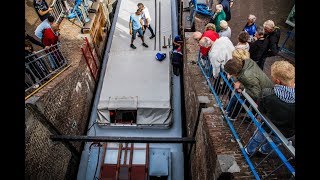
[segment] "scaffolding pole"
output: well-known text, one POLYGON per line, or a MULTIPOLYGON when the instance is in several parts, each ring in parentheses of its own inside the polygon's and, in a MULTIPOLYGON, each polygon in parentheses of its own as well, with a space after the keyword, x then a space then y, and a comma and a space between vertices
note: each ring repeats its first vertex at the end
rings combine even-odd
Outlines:
POLYGON ((110 142, 129 143, 196 143, 195 138, 191 137, 174 138, 170 137, 165 137, 161 138, 155 137, 121 137, 101 136, 80 136, 60 135, 52 135, 51 134, 50 139, 54 141, 69 141, 88 142, 110 142))

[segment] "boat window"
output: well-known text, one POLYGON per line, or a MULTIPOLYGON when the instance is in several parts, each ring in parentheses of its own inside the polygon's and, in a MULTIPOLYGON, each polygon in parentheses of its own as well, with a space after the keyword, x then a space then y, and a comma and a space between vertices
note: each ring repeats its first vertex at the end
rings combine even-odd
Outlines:
POLYGON ((167 180, 168 178, 168 176, 150 176, 149 179, 152 180, 167 180))
POLYGON ((110 117, 111 123, 122 124, 136 124, 137 112, 137 110, 110 110, 109 113, 110 113, 110 117))

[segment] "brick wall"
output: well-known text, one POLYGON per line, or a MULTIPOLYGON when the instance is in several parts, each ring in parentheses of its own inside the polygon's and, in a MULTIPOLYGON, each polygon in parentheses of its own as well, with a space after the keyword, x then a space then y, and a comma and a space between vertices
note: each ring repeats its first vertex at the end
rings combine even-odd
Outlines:
POLYGON ((25 145, 25 179, 55 179, 59 180, 65 179, 65 175, 67 172, 69 163, 72 158, 72 154, 64 144, 50 141, 49 137, 53 133, 43 124, 42 124, 40 119, 41 117, 31 112, 27 107, 25 120, 26 118, 25 145))
MULTIPOLYGON (((218 160, 218 156, 227 155, 233 156, 241 171, 233 173, 235 178, 254 179, 239 149, 238 145, 234 139, 229 128, 222 118, 220 110, 217 106, 214 98, 200 69, 197 64, 197 57, 199 49, 197 42, 192 39, 192 32, 185 32, 184 35, 185 39, 184 76, 185 104, 186 112, 186 128, 188 136, 193 130, 197 116, 197 109, 199 106, 197 99, 198 96, 207 96, 211 102, 206 106, 211 107, 212 111, 201 113, 196 135, 196 142, 193 147, 189 162, 190 162, 190 175, 193 180, 208 180, 217 179, 222 172, 221 165, 218 160)), ((195 22, 195 31, 203 32, 205 24, 209 23, 209 18, 201 15, 196 15, 195 22)))
MULTIPOLYGON (((26 160, 25 158, 26 167, 25 174, 31 176, 38 175, 39 172, 44 173, 43 176, 48 177, 52 176, 56 179, 63 179, 66 174, 73 180, 76 176, 80 156, 76 156, 78 155, 71 156, 71 151, 60 142, 53 142, 48 138, 52 134, 60 133, 64 135, 81 135, 85 134, 87 124, 91 105, 93 98, 94 87, 95 83, 83 59, 77 68, 71 69, 73 71, 62 74, 64 77, 60 82, 56 82, 47 87, 48 91, 43 93, 35 102, 33 107, 37 111, 32 111, 28 110, 30 115, 25 117, 29 127, 26 130, 26 160), (50 124, 45 126, 41 123, 50 124), (70 163, 74 164, 73 166, 69 166, 70 163), (38 121, 40 117, 43 121, 38 121), (68 171, 73 173, 65 173, 68 171), (52 125, 54 130, 51 129, 52 125)), ((81 143, 77 142, 73 142, 72 145, 77 153, 80 155, 81 151, 81 143)))
MULTIPOLYGON (((186 117, 186 132, 188 137, 190 137, 192 134, 194 130, 195 124, 196 119, 198 115, 199 102, 198 101, 197 96, 195 92, 195 87, 194 87, 192 74, 190 72, 190 68, 187 63, 188 62, 184 61, 183 68, 184 72, 183 73, 184 80, 183 85, 184 83, 184 90, 185 96, 184 98, 186 110, 187 109, 185 117, 186 117)), ((184 55, 184 59, 186 59, 186 52, 184 55)))
MULTIPOLYGON (((91 103, 93 99, 93 94, 95 83, 94 79, 92 77, 83 57, 78 67, 69 73, 63 74, 62 73, 60 78, 64 78, 60 82, 56 84, 52 84, 48 85, 51 90, 48 91, 36 101, 36 105, 39 109, 46 117, 58 130, 60 132, 65 135, 81 135, 85 133, 87 120, 89 116, 90 111, 91 103)), ((77 150, 80 150, 80 144, 76 145, 77 150)))
MULTIPOLYGON (((71 66, 41 89, 26 101, 25 132, 25 175, 26 179, 76 179, 82 149, 81 143, 77 142, 70 143, 54 142, 49 139, 50 135, 60 134, 67 135, 81 135, 86 134, 87 123, 89 118, 94 97, 94 92, 96 83, 91 75, 81 51, 80 47, 84 41, 81 32, 81 28, 69 21, 65 19, 60 23, 61 34, 59 38, 62 45, 62 52, 71 66)), ((34 10, 31 0, 26 0, 25 3, 26 14, 25 19, 26 24, 25 27, 28 34, 34 37, 34 31, 40 21, 34 10)), ((36 50, 42 49, 34 45, 36 50)), ((98 66, 102 62, 98 60, 98 66)), ((52 1, 47 0, 48 4, 52 1)))
POLYGON ((191 156, 190 161, 192 162, 191 165, 191 174, 192 180, 203 180, 216 179, 217 174, 216 176, 215 170, 217 158, 213 143, 209 143, 212 142, 211 138, 209 135, 209 130, 203 120, 203 115, 202 113, 199 123, 196 136, 196 143, 194 146, 191 156))

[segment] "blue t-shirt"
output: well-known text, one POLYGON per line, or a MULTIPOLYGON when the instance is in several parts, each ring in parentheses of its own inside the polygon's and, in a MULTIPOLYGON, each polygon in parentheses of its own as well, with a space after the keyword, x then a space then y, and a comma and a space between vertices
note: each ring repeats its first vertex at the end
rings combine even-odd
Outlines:
POLYGON ((48 20, 49 19, 46 19, 38 25, 35 31, 35 35, 40 39, 42 39, 43 34, 43 30, 47 28, 51 28, 51 26, 48 20))
POLYGON ((130 22, 132 22, 132 26, 133 30, 137 30, 137 29, 141 28, 140 19, 141 19, 141 15, 132 14, 131 16, 130 14, 130 22))
POLYGON ((251 36, 254 36, 257 28, 256 27, 255 23, 253 23, 253 24, 249 26, 246 24, 243 30, 247 32, 249 32, 247 33, 251 36))

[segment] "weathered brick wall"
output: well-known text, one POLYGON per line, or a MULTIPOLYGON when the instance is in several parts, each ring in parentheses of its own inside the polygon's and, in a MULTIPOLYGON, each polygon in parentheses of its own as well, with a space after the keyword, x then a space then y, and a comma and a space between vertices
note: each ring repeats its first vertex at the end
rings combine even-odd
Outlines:
MULTIPOLYGON (((37 113, 31 111, 29 116, 26 116, 26 121, 30 127, 26 129, 26 157, 25 161, 26 165, 25 176, 33 176, 39 173, 45 173, 44 177, 52 176, 55 179, 62 179, 67 175, 72 179, 76 178, 77 169, 80 157, 71 157, 71 152, 60 142, 52 142, 48 137, 54 133, 49 131, 51 127, 46 127, 41 124, 36 117, 40 118, 39 113, 43 116, 44 121, 48 121, 60 133, 64 135, 81 135, 85 134, 90 109, 93 98, 94 87, 95 83, 83 59, 80 64, 69 73, 63 74, 64 78, 59 82, 48 85, 49 90, 42 95, 34 104, 39 112, 37 113), (71 167, 69 163, 73 164, 71 167), (70 171, 69 174, 65 172, 70 171)), ((79 155, 81 152, 81 143, 77 142, 72 143, 79 155)))
POLYGON ((196 142, 193 148, 193 149, 190 160, 192 162, 191 167, 192 180, 205 180, 214 179, 218 178, 215 176, 217 176, 215 172, 217 159, 215 150, 210 136, 209 135, 209 130, 204 122, 203 118, 203 114, 202 113, 197 131, 196 138, 196 142))
MULTIPOLYGON (((213 112, 201 113, 199 123, 197 130, 196 137, 196 142, 193 147, 190 159, 191 164, 190 167, 191 176, 193 180, 210 180, 217 179, 222 172, 218 158, 219 155, 229 155, 234 156, 236 161, 240 168, 240 173, 234 173, 235 178, 252 179, 250 172, 246 163, 242 156, 237 143, 231 140, 232 136, 231 132, 229 128, 222 118, 220 110, 217 106, 214 98, 200 69, 197 64, 197 59, 199 48, 197 42, 192 39, 192 32, 184 32, 186 45, 185 44, 184 73, 184 82, 186 114, 186 125, 188 136, 193 130, 197 115, 197 107, 199 106, 199 102, 195 101, 196 97, 201 96, 207 96, 211 102, 207 106, 213 108, 213 112)), ((203 33, 205 24, 209 23, 209 18, 201 15, 196 15, 195 20, 195 30, 203 33)))
MULTIPOLYGON (((225 121, 222 117, 222 113, 218 107, 214 107, 214 113, 210 114, 205 114, 204 117, 204 128, 208 129, 211 142, 210 144, 213 144, 215 151, 216 155, 230 155, 234 156, 238 166, 239 166, 240 170, 240 172, 235 172, 234 175, 237 179, 254 179, 252 174, 240 150, 239 146, 235 140, 230 129, 225 121)), ((242 132, 244 132, 244 128, 243 126, 242 132)))
POLYGON ((193 149, 190 160, 192 162, 191 167, 191 175, 193 180, 208 180, 217 179, 222 172, 221 165, 218 160, 218 156, 225 155, 229 155, 234 157, 236 162, 240 169, 240 172, 234 172, 233 174, 236 179, 254 179, 241 153, 237 143, 234 139, 230 130, 227 125, 224 121, 221 116, 222 115, 219 108, 215 107, 211 107, 213 110, 213 112, 207 112, 201 113, 199 124, 197 131, 196 138, 196 142, 193 149))
POLYGON ((49 136, 53 134, 45 125, 40 122, 40 117, 33 113, 27 107, 26 112, 25 123, 26 127, 25 132, 25 179, 55 179, 59 180, 65 179, 65 175, 68 170, 68 165, 71 159, 72 159, 72 155, 65 145, 61 143, 50 141, 49 136))
MULTIPOLYGON (((184 73, 183 71, 184 81, 184 88, 185 98, 184 96, 185 102, 185 106, 187 110, 185 115, 186 119, 186 132, 188 137, 192 136, 193 131, 194 131, 195 124, 196 118, 197 120, 199 104, 196 93, 195 94, 195 89, 193 81, 192 73, 190 73, 190 68, 187 64, 187 61, 184 61, 183 67, 184 73)), ((184 54, 184 58, 185 60, 187 56, 186 55, 187 53, 184 54)))
MULTIPOLYGON (((85 133, 86 126, 87 120, 89 116, 90 111, 91 103, 93 99, 93 94, 95 82, 90 73, 89 69, 86 64, 83 56, 78 67, 68 74, 63 74, 64 78, 57 84, 48 85, 50 89, 46 94, 40 97, 35 104, 39 109, 47 118, 58 130, 61 134, 68 135, 81 135, 85 133)), ((77 149, 80 150, 80 143, 75 144, 77 149)))
MULTIPOLYGON (((86 134, 86 129, 94 96, 95 82, 86 64, 80 48, 84 41, 82 37, 86 35, 81 34, 81 28, 69 21, 65 19, 60 23, 61 34, 59 38, 62 46, 62 52, 71 66, 46 85, 26 101, 26 115, 25 120, 26 124, 25 135, 25 175, 26 179, 76 179, 81 151, 81 143, 70 143, 54 142, 49 139, 50 135, 58 134, 69 135, 81 135, 86 134)), ((33 0, 26 0, 25 3, 26 14, 25 19, 26 24, 25 27, 28 34, 34 37, 34 30, 41 22, 35 12, 32 4, 33 0)), ((37 51, 42 48, 34 46, 37 51)), ((98 60, 98 66, 100 66, 101 60, 98 60)), ((111 4, 116 3, 114 0, 111 4)), ((46 0, 50 4, 50 0, 46 0)), ((89 43, 91 41, 89 36, 89 43)))

